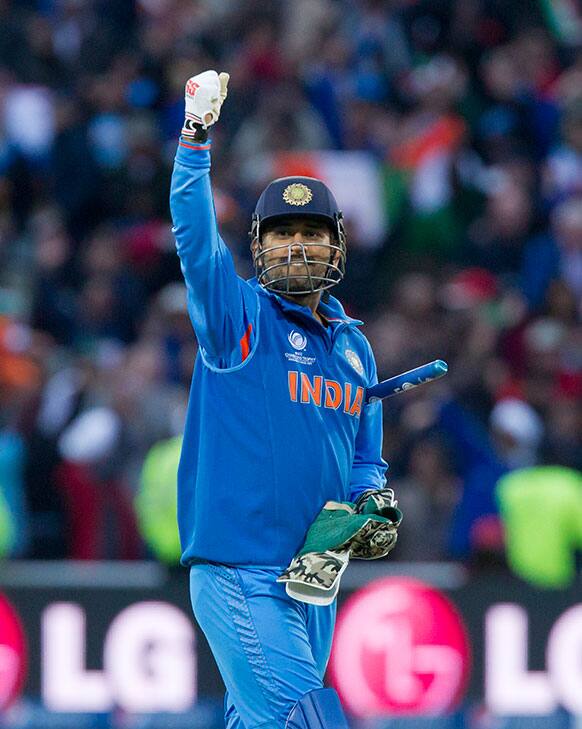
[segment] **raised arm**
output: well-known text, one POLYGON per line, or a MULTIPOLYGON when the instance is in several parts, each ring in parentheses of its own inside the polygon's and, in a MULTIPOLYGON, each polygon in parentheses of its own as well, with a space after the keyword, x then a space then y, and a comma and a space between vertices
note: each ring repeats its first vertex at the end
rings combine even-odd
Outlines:
POLYGON ((206 361, 213 366, 223 368, 236 366, 242 362, 253 345, 257 310, 257 296, 254 290, 236 274, 231 254, 218 233, 215 211, 210 182, 210 142, 207 136, 207 128, 218 119, 221 104, 226 96, 227 75, 209 71, 189 79, 186 85, 186 118, 175 159, 171 188, 170 202, 176 246, 187 287, 189 314, 206 361))

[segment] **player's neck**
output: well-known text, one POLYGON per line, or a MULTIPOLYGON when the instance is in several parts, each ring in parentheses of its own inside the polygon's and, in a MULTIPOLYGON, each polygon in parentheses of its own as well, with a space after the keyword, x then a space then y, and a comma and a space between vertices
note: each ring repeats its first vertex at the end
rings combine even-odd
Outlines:
POLYGON ((321 316, 316 312, 320 302, 322 293, 320 290, 316 292, 298 295, 286 294, 280 294, 285 298, 294 303, 310 309, 315 318, 321 321, 321 316))

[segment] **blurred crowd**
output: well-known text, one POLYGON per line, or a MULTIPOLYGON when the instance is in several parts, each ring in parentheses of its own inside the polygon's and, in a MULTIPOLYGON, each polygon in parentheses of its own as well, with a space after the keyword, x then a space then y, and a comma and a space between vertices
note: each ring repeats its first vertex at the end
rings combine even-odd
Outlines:
MULTIPOLYGON (((502 562, 507 533, 497 484, 509 471, 554 466, 579 479, 582 461, 582 17, 568 0, 140 0, 0 0, 0 553, 16 558, 176 558, 172 518, 158 530, 159 514, 172 512, 173 472, 196 346, 185 308, 185 294, 171 232, 168 207, 169 178, 183 113, 183 86, 188 77, 209 67, 231 72, 229 97, 213 136, 213 183, 220 226, 242 276, 252 276, 247 235, 252 207, 266 181, 265 155, 328 150, 365 152, 380 169, 386 233, 374 246, 363 245, 348 220, 348 274, 337 291, 350 314, 363 318, 383 378, 437 358, 448 361, 450 374, 441 381, 385 402, 385 455, 405 518, 394 558, 404 560, 460 559, 475 566, 502 562)), ((544 498, 530 499, 534 529, 548 528, 544 498)), ((545 499, 553 500, 553 469, 548 471, 545 499)))

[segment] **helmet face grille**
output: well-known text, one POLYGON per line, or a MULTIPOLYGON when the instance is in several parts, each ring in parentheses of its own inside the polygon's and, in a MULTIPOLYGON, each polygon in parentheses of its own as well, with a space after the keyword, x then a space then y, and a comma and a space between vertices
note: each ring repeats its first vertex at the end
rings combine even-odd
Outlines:
POLYGON ((293 295, 309 294, 330 288, 343 279, 345 271, 346 251, 346 239, 342 214, 331 191, 322 180, 312 177, 294 176, 275 179, 263 190, 256 204, 250 235, 252 241, 251 245, 257 280, 265 288, 278 293, 293 295), (321 244, 309 241, 292 245, 286 241, 284 245, 270 246, 266 251, 263 247, 262 236, 265 224, 270 226, 278 221, 290 219, 317 220, 332 230, 332 241, 328 243, 329 253, 326 260, 322 260, 321 244), (315 245, 320 249, 317 260, 311 252, 315 245))
POLYGON ((346 238, 340 213, 335 218, 334 240, 329 244, 315 243, 286 243, 264 249, 261 241, 260 222, 257 217, 254 218, 251 232, 254 264, 257 279, 260 285, 269 290, 279 294, 302 295, 313 293, 331 288, 342 280, 345 274, 346 252, 346 238), (327 262, 309 256, 311 247, 328 248, 329 257, 327 262), (275 252, 280 250, 280 258, 273 262, 267 262, 267 256, 271 256, 275 252))

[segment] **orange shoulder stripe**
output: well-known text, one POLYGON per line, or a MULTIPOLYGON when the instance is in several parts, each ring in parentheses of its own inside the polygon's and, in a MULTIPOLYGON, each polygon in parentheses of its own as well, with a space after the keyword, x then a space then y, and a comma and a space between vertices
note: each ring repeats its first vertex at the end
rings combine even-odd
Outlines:
POLYGON ((249 324, 245 333, 241 339, 240 344, 242 356, 242 362, 244 362, 248 356, 250 352, 250 338, 252 330, 252 324, 249 324))

